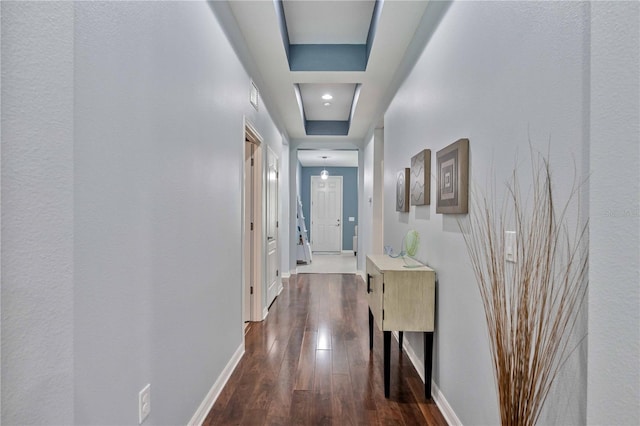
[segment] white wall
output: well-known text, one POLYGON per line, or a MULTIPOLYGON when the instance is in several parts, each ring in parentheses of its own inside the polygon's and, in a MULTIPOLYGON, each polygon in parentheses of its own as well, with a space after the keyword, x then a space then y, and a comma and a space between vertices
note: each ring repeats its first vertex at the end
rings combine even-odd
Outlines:
POLYGON ((361 212, 359 228, 359 244, 358 269, 365 277, 366 261, 366 255, 383 253, 382 245, 383 235, 383 225, 382 221, 383 211, 383 175, 382 164, 384 141, 384 128, 375 128, 370 137, 365 140, 364 148, 359 152, 362 159, 362 185, 359 208, 361 212))
POLYGON ((73 107, 73 4, 66 2, 38 3, 20 3, 2 2, 2 181, 2 320, 2 412, 0 422, 4 424, 72 424, 74 419, 73 406, 74 360, 73 346, 74 282, 73 107))
POLYGON ((590 207, 590 261, 588 383, 587 420, 589 424, 636 424, 640 418, 640 296, 640 127, 640 82, 639 78, 640 62, 640 4, 636 2, 592 2, 591 7, 591 80, 590 207))
POLYGON ((186 424, 242 341, 241 294, 241 232, 243 115, 251 121, 278 156, 282 151, 282 137, 263 106, 257 113, 248 103, 249 79, 206 2, 3 3, 2 73, 3 107, 2 210, 3 216, 2 423, 12 424, 137 424, 137 393, 146 384, 151 382, 152 412, 146 424, 186 424))
MULTIPOLYGON (((501 185, 515 165, 516 153, 523 159, 528 158, 529 144, 544 152, 550 150, 559 197, 566 195, 572 182, 574 158, 578 176, 585 175, 584 158, 588 134, 588 4, 556 2, 454 2, 444 17, 411 73, 401 87, 385 115, 384 154, 385 185, 384 242, 398 249, 405 231, 414 227, 421 235, 421 245, 417 257, 437 270, 438 288, 433 378, 463 424, 496 424, 499 420, 494 382, 482 303, 455 215, 435 214, 435 178, 431 187, 431 206, 412 207, 410 213, 395 212, 395 173, 410 165, 410 158, 424 148, 432 149, 432 173, 435 172, 436 152, 460 138, 470 138, 470 174, 472 182, 482 185, 492 180, 501 185)), ((542 423, 581 424, 586 421, 586 359, 584 346, 573 355, 555 393, 550 396, 542 423)), ((420 334, 408 334, 408 341, 422 360, 422 338, 420 334)))
POLYGON ((279 192, 281 217, 279 225, 279 244, 281 249, 280 256, 280 266, 281 276, 285 278, 289 276, 291 268, 290 265, 290 247, 291 243, 290 230, 290 206, 289 183, 289 161, 289 145, 284 145, 281 150, 279 178, 279 192))
POLYGON ((364 148, 359 151, 359 173, 362 177, 359 186, 359 200, 358 247, 357 271, 364 277, 366 277, 366 255, 371 254, 372 250, 373 214, 373 205, 368 200, 373 197, 374 185, 373 173, 374 167, 374 136, 372 133, 370 137, 365 139, 364 148))

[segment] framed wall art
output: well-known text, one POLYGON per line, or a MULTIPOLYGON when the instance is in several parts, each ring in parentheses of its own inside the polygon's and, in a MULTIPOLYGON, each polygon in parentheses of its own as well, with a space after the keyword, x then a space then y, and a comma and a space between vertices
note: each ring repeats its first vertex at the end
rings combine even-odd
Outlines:
POLYGON ((431 150, 425 149, 411 158, 410 180, 410 205, 430 205, 430 193, 431 161, 431 150))
POLYGON ((396 192, 396 211, 401 212, 409 212, 409 189, 410 169, 406 168, 397 173, 396 192))
POLYGON ((468 208, 469 148, 469 139, 461 139, 437 152, 437 194, 436 213, 453 214, 463 214, 468 212, 468 208))

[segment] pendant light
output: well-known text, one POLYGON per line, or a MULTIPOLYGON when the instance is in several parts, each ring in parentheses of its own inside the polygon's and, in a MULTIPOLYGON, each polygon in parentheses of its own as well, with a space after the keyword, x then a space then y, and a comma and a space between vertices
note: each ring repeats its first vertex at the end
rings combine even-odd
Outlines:
POLYGON ((327 180, 329 176, 329 172, 326 169, 326 162, 327 156, 322 156, 322 157, 324 161, 324 167, 320 174, 321 179, 323 180, 327 180))

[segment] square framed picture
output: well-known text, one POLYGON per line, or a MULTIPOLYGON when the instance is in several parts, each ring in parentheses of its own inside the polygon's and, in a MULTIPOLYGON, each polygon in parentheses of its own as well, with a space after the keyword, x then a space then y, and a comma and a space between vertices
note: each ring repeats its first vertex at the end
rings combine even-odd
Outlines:
POLYGON ((396 211, 401 212, 409 212, 409 183, 410 169, 406 168, 397 173, 396 190, 396 211))
POLYGON ((436 213, 451 214, 464 214, 468 212, 469 149, 469 139, 461 139, 437 152, 437 194, 436 213))
POLYGON ((431 150, 425 149, 411 158, 410 186, 410 205, 430 205, 431 155, 431 150))

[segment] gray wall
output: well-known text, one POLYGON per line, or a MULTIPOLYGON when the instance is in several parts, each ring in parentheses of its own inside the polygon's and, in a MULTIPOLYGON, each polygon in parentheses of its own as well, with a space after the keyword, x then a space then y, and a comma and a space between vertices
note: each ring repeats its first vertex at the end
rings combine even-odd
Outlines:
POLYGON ((241 236, 243 115, 252 121, 267 143, 280 155, 282 138, 263 105, 258 113, 247 103, 250 79, 236 57, 207 3, 126 2, 2 3, 2 146, 2 424, 137 424, 137 395, 144 385, 151 382, 152 411, 146 424, 186 424, 243 340, 241 310, 241 236))
MULTIPOLYGON (((331 176, 343 176, 343 187, 342 250, 353 250, 353 239, 355 227, 358 223, 358 168, 354 167, 325 167, 331 176), (347 221, 349 217, 354 217, 356 221, 352 222, 347 221)), ((324 167, 301 167, 301 197, 307 230, 311 232, 310 220, 311 220, 310 208, 311 198, 311 176, 319 176, 324 167)), ((311 237, 309 233, 308 237, 311 237)))
MULTIPOLYGON (((384 154, 385 184, 384 243, 398 248, 407 229, 415 228, 421 234, 421 245, 417 257, 437 270, 438 292, 434 363, 434 380, 463 424, 497 424, 499 418, 483 308, 464 242, 455 215, 435 214, 435 178, 431 182, 432 206, 411 207, 410 213, 396 213, 394 201, 396 172, 410 165, 410 158, 424 148, 432 149, 432 174, 435 173, 436 152, 460 138, 470 138, 470 174, 472 183, 481 186, 493 181, 500 187, 514 167, 519 153, 520 169, 526 173, 529 144, 544 152, 550 151, 559 199, 568 194, 574 177, 574 159, 579 178, 587 175, 586 139, 588 135, 588 37, 589 5, 585 3, 495 2, 453 2, 413 70, 401 87, 385 115, 384 154)), ((582 344, 566 365, 566 370, 547 402, 548 410, 539 421, 544 424, 584 424, 586 420, 586 344, 582 344)), ((408 334, 408 341, 422 360, 422 339, 420 334, 408 334)), ((584 332, 586 320, 578 327, 584 332)))
POLYGON ((74 419, 73 405, 74 363, 74 202, 73 185, 74 173, 73 18, 74 10, 71 2, 32 3, 2 2, 2 154, 2 266, 2 367, 2 409, 0 424, 72 424, 74 419))
POLYGON ((588 385, 587 420, 589 424, 635 424, 640 418, 640 370, 637 363, 640 358, 640 227, 640 98, 640 81, 637 74, 640 69, 640 2, 592 2, 591 7, 591 47, 590 170, 590 259, 588 385))

